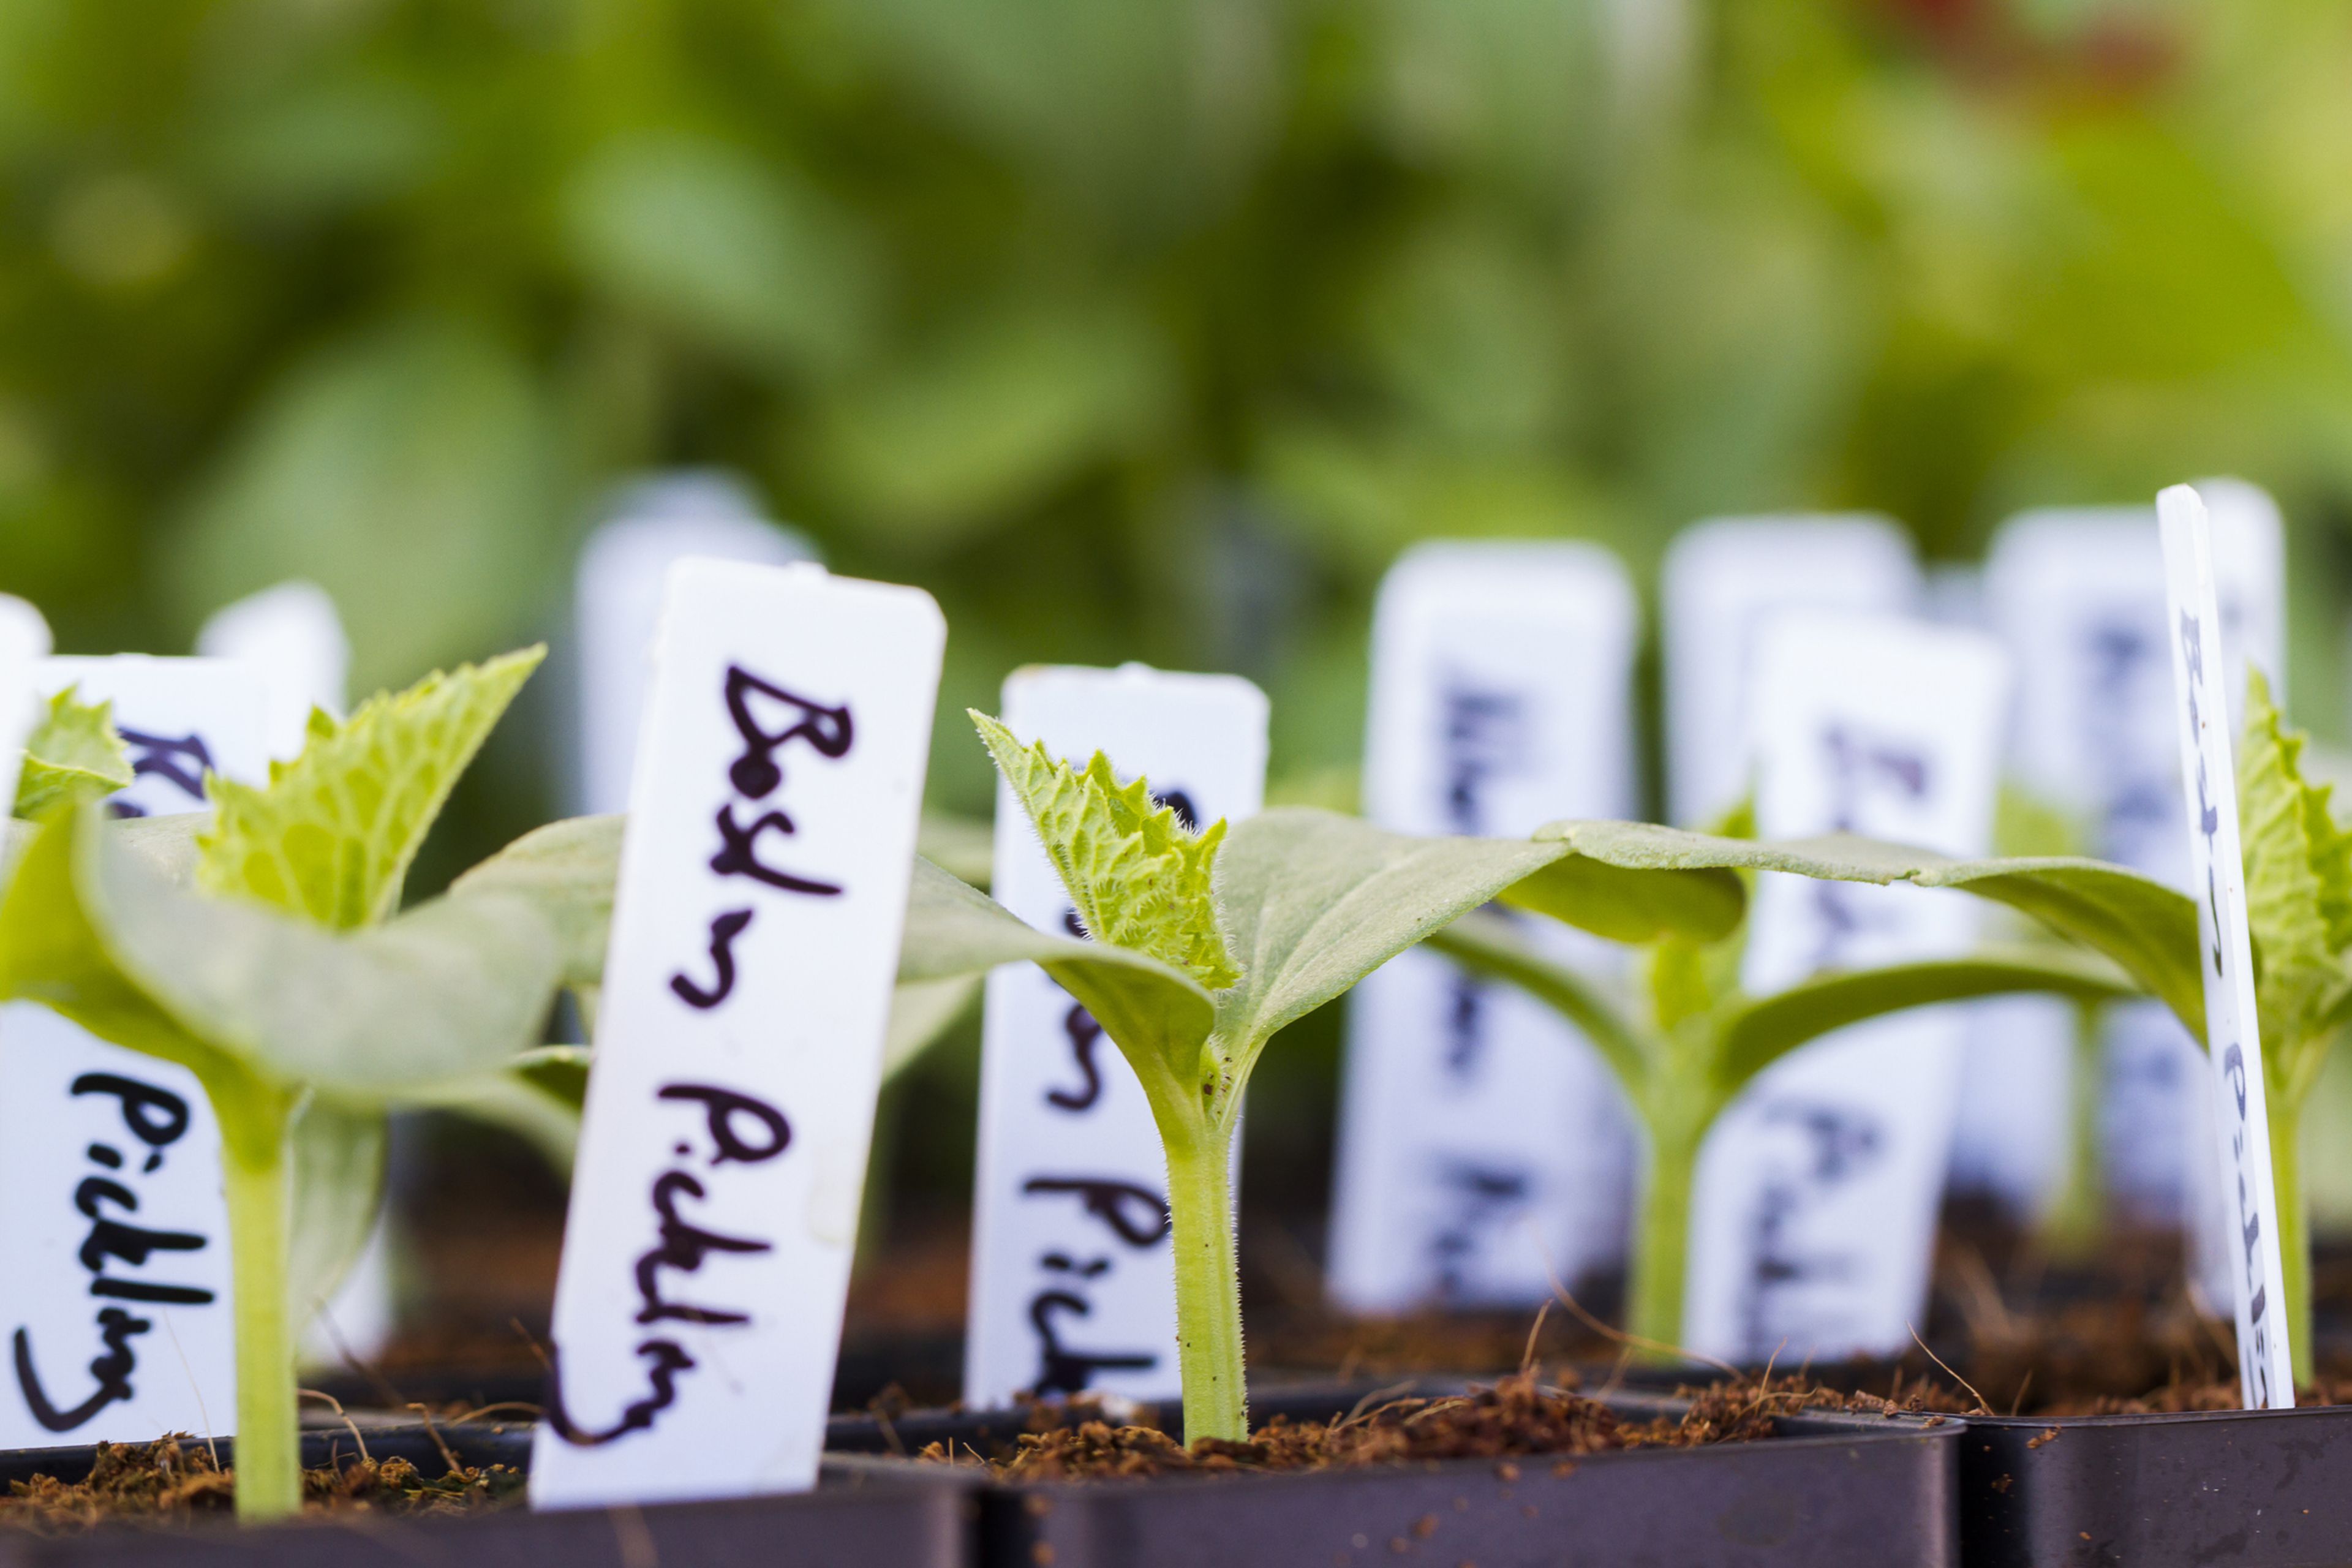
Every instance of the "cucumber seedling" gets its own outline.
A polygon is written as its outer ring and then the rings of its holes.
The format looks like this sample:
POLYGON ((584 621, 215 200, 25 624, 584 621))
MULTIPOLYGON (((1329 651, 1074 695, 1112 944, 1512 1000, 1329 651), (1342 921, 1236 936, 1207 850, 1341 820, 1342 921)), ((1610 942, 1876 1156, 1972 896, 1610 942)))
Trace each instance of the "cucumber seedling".
MULTIPOLYGON (((300 1503, 294 1333, 362 1245, 380 1199, 386 1110, 396 1104, 467 1098, 486 1079, 564 1073, 532 1053, 557 987, 596 980, 604 939, 596 889, 559 875, 563 846, 538 834, 476 870, 447 894, 397 914, 405 873, 451 789, 541 655, 535 649, 429 678, 404 693, 376 697, 343 722, 314 712, 306 750, 258 788, 208 777, 213 813, 113 821, 95 801, 96 781, 66 789, 22 851, 0 908, 0 997, 39 1001, 110 1041, 184 1065, 201 1081, 219 1126, 229 1223, 236 1363, 236 1501, 241 1519, 288 1514, 300 1503)), ((76 767, 102 780, 107 769, 84 755, 76 767)))
MULTIPOLYGON (((1617 1079, 1646 1138, 1647 1168, 1639 1190, 1627 1285, 1627 1329, 1644 1355, 1668 1359, 1681 1345, 1692 1207, 1699 1155, 1706 1134, 1744 1089, 1789 1052, 1839 1028, 1922 1005, 2028 991, 2061 994, 2085 1005, 2138 993, 2134 978, 2100 955, 2061 942, 1992 947, 1961 957, 1823 973, 1774 994, 1749 995, 1739 984, 1746 928, 1710 942, 1671 933, 1638 947, 1629 986, 1615 988, 1544 952, 1517 918, 1482 910, 1432 936, 1431 945, 1477 971, 1515 984, 1558 1011, 1589 1041, 1617 1079)), ((1672 866, 1783 870, 1829 879, 1960 886, 2032 906, 2048 879, 2064 877, 2071 890, 2121 901, 2167 894, 2127 872, 2081 860, 1938 862, 1912 852, 1843 836, 1782 845, 1610 823, 1558 823, 1541 834, 1582 845, 1589 853, 1632 853, 1672 866)))
POLYGON ((1086 1007, 1135 1069, 1150 1104, 1167 1164, 1186 1434, 1243 1441, 1248 1436, 1241 1316, 1228 1176, 1233 1139, 1252 1070, 1274 1035, 1434 931, 1497 896, 1617 940, 1647 942, 1670 932, 1702 942, 1725 936, 1739 922, 1746 893, 1737 875, 1715 868, 1622 868, 1590 859, 1567 842, 1412 838, 1324 810, 1292 806, 1192 832, 1153 798, 1143 778, 1122 783, 1098 752, 1083 771, 1019 742, 997 721, 974 712, 973 721, 1060 879, 1086 940, 1040 932, 928 861, 917 861, 898 978, 902 988, 982 973, 1003 963, 1034 960, 1086 1007))

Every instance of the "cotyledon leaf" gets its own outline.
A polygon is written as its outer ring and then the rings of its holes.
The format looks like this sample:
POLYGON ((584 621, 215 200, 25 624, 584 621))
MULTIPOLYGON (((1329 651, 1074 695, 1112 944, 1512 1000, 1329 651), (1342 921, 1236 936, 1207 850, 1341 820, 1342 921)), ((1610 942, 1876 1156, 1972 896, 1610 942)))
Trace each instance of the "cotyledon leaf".
POLYGON ((1953 888, 2020 909, 2063 934, 2106 955, 2176 1014, 2198 1041, 2205 1037, 2196 907, 2186 896, 2139 874, 2105 862, 2063 856, 1965 861, 1845 834, 1775 843, 1723 838, 1652 825, 1567 820, 1538 829, 1538 838, 1566 844, 1580 855, 1631 868, 1727 868, 1781 871, 1827 879, 1953 888))
POLYGON ((1150 1087, 1166 1089, 1194 1068, 1216 1016, 1215 1003, 1192 976, 1149 955, 1108 944, 1038 931, 988 898, 918 856, 914 864, 898 976, 899 988, 982 974, 1002 963, 1035 961, 1095 1016, 1150 1087))
MULTIPOLYGON (((87 810, 61 815, 37 828, 28 824, 12 824, 13 873, 0 900, 0 998, 40 1002, 104 1039, 206 1073, 217 1065, 220 1053, 151 997, 113 963, 92 927, 77 887, 76 847, 83 816, 96 816, 87 810)), ((174 817, 118 825, 123 854, 140 857, 147 877, 168 889, 174 881, 168 853, 175 841, 186 842, 185 824, 174 817), (141 840, 168 851, 162 861, 143 856, 123 829, 150 827, 150 821, 163 831, 142 833, 141 840)))
POLYGON ((69 688, 49 699, 27 740, 14 806, 15 816, 37 817, 61 805, 99 799, 129 786, 135 777, 128 752, 111 722, 110 703, 83 704, 78 699, 78 688, 69 688))
POLYGON ((575 1154, 593 1052, 577 1046, 541 1047, 512 1057, 490 1069, 406 1085, 391 1102, 401 1108, 429 1108, 457 1112, 516 1133, 532 1144, 557 1172, 569 1173, 575 1154))
POLYGON ((236 894, 301 914, 321 925, 345 931, 380 921, 398 907, 406 871, 453 786, 545 652, 536 647, 446 673, 436 672, 401 693, 377 695, 341 722, 314 710, 306 748, 292 763, 272 763, 270 784, 259 788, 214 777, 207 786, 216 812, 215 826, 202 837, 201 881, 209 891, 236 894))
POLYGON ((613 910, 625 816, 609 815, 564 819, 529 832, 455 879, 449 891, 457 895, 505 894, 529 901, 558 938, 565 984, 593 986, 601 983, 613 910))
POLYGON ((287 1290, 296 1323, 308 1323, 332 1299, 367 1244, 381 1208, 389 1132, 387 1118, 381 1106, 351 1106, 313 1095, 298 1111, 289 1131, 292 1202, 287 1290))
POLYGON ((1346 991, 1390 958, 1560 859, 1563 847, 1521 840, 1415 837, 1389 832, 1357 818, 1311 807, 1283 807, 1264 812, 1234 826, 1218 865, 1215 889, 1219 913, 1243 972, 1241 982, 1218 998, 1217 1028, 1228 1074, 1245 1076, 1256 1052, 1278 1029, 1346 991))
POLYGON ((1747 890, 1733 870, 1709 868, 1630 868, 1577 852, 1560 857, 1502 892, 1501 902, 1551 917, 1612 941, 1640 946, 1671 935, 1703 942, 1719 941, 1736 931, 1746 913, 1747 890))
POLYGON ((148 858, 131 850, 97 811, 84 810, 74 826, 71 895, 103 962, 120 973, 120 988, 138 994, 186 1035, 278 1082, 311 1084, 338 1098, 366 1101, 395 1096, 404 1086, 494 1067, 535 1045, 562 970, 559 943, 527 900, 509 893, 444 896, 379 926, 340 933, 248 900, 214 899, 175 883, 148 858))
POLYGON ((1958 958, 1899 963, 1851 972, 1821 973, 1770 995, 1745 1000, 1723 1021, 1715 1086, 1719 1101, 1726 1103, 1761 1071, 1791 1050, 1843 1026, 1916 1006, 2000 994, 2041 993, 2095 1003, 2140 994, 2138 987, 2116 966, 2097 955, 2048 944, 1981 950, 1958 958))

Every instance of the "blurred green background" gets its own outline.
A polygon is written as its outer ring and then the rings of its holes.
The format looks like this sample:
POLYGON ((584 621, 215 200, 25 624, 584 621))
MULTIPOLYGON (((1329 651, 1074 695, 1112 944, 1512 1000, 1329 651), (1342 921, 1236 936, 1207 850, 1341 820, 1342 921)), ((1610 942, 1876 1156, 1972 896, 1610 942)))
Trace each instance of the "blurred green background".
MULTIPOLYGON (((211 607, 289 574, 325 584, 350 622, 360 691, 561 629, 573 544, 614 475, 677 462, 735 466, 844 570, 928 585, 953 626, 943 712, 990 701, 1009 667, 1040 658, 1242 669, 1274 693, 1277 776, 1353 763, 1370 589, 1398 548, 1423 533, 1594 535, 1647 571, 1672 528, 1710 510, 1882 507, 1911 525, 1932 557, 1968 557, 2003 513, 2030 503, 2146 500, 2164 481, 2228 470, 2270 486, 2293 521, 2299 719, 2337 735, 2352 473, 2352 8, 2295 0, 15 0, 0 8, 0 584, 42 605, 68 650, 180 649, 211 607)), ((547 682, 461 803, 453 863, 554 809, 558 699, 547 682)), ((985 763, 957 721, 942 725, 934 796, 983 810, 985 763)))

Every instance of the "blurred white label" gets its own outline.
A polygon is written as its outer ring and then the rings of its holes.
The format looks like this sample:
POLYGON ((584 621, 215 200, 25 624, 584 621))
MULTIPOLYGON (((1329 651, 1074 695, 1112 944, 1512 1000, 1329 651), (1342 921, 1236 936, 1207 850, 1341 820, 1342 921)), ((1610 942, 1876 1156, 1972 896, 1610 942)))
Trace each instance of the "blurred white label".
POLYGON ((763 519, 749 491, 723 475, 690 470, 656 477, 631 487, 617 498, 611 519, 593 531, 582 549, 576 571, 575 634, 579 648, 577 809, 586 815, 625 810, 631 787, 637 737, 652 683, 652 650, 667 574, 672 563, 690 556, 775 566, 819 558, 807 537, 763 519))
POLYGON ((2182 788, 2190 850, 2190 889, 2198 905, 2207 1037, 2216 1117, 2214 1146, 2233 1247, 2230 1271, 2244 1405, 2249 1408, 2293 1408, 2294 1394, 2284 1279, 2232 757, 2231 713, 2222 694, 2225 674, 2217 633, 2221 624, 2207 509, 2195 489, 2177 485, 2160 493, 2158 503, 2168 586, 2168 638, 2177 689, 2182 788))
POLYGON ((1906 615, 1916 610, 1924 589, 1908 538, 1890 521, 1872 515, 1727 518, 1702 521, 1680 531, 1665 553, 1661 580, 1670 808, 1676 823, 1705 827, 1748 795, 1755 745, 1751 681, 1757 630, 1776 611, 1799 607, 1906 615))
MULTIPOLYGON (((1548 1299, 1555 1275, 1566 1284, 1618 1261, 1623 1251, 1634 1148, 1630 1115, 1606 1064, 1553 1010, 1507 984, 1475 979, 1433 952, 1414 949, 1393 958, 1351 994, 1330 1237, 1329 1291, 1352 1310, 1393 1311, 1422 1303, 1521 1304, 1548 1299)), ((1597 545, 1496 543, 1421 546, 1389 573, 1377 606, 1364 794, 1369 818, 1401 833, 1519 837, 1559 817, 1623 817, 1635 813, 1630 683, 1638 632, 1638 605, 1622 563, 1597 545)), ((1562 959, 1607 973, 1616 968, 1616 949, 1546 919, 1523 917, 1527 931, 1562 959)))
POLYGON ((554 1307, 548 1422, 538 1430, 529 1486, 536 1506, 572 1507, 799 1491, 814 1481, 835 1370, 946 633, 937 605, 919 589, 830 577, 813 565, 779 568, 690 559, 671 568, 659 633, 654 692, 624 841, 605 982, 554 1307))
MULTIPOLYGON (((10 1372, 0 1405, 0 1445, 13 1447, 151 1439, 172 1431, 229 1436, 236 1415, 230 1251, 216 1125, 201 1085, 188 1068, 101 1040, 37 1003, 8 1003, 0 1016, 0 1331, 10 1335, 10 1372)), ((265 698, 257 676, 235 662, 127 656, 45 659, 35 676, 44 695, 75 686, 82 701, 110 700, 138 776, 113 799, 120 815, 167 815, 203 809, 205 771, 254 783, 267 773, 265 698)))
MULTIPOLYGON (((2185 889, 2189 886, 2186 847, 2174 826, 2179 784, 2176 701, 2167 649, 2165 567, 2153 509, 2137 507, 2038 510, 2021 514, 2000 527, 1988 556, 1988 616, 2020 670, 2010 769, 2035 801, 2063 812, 2084 833, 2085 853, 2116 861, 2185 889)), ((2132 1003, 2107 1008, 2100 1127, 2105 1184, 2121 1213, 2145 1224, 2177 1224, 2210 1165, 2204 1154, 2211 1132, 2200 1116, 2203 1054, 2160 1003, 2132 1003)), ((2212 510, 2225 691, 2234 716, 2243 695, 2250 663, 2271 677, 2274 696, 2284 703, 2284 541, 2276 509, 2253 486, 2219 480, 2205 487, 2226 501, 2212 510)), ((2042 1026, 2047 1042, 2031 1068, 1990 1090, 2021 1116, 2068 1094, 2062 1032, 2072 1027, 2054 1019, 2042 1026)), ((2022 1205, 2036 1194, 2037 1176, 2024 1159, 2005 1165, 1994 1183, 2022 1205)), ((2216 1304, 2228 1300, 2225 1277, 2210 1271, 2216 1304)), ((2043 1168, 2038 1181, 2056 1180, 2058 1165, 2043 1168)))
MULTIPOLYGON (((1000 967, 987 979, 964 1398, 971 1408, 1002 1407, 1017 1393, 1069 1394, 1088 1390, 1141 1400, 1179 1394, 1172 1254, 1160 1143, 1142 1088, 1124 1057, 1088 1014, 1035 964, 1000 967)), ((1002 719, 1024 743, 1036 742, 1082 768, 1099 749, 1123 778, 1146 777, 1158 797, 1195 826, 1253 816, 1262 804, 1267 746, 1267 702, 1256 687, 1239 677, 1161 672, 1133 664, 1116 669, 1050 667, 1019 669, 1004 684, 1002 719)), ((996 809, 993 894, 1005 907, 1039 930, 1082 935, 1066 892, 1011 790, 1001 784, 996 809)))
MULTIPOLYGON (((1910 1010, 1840 1030, 1801 1047, 1764 1071, 1717 1123, 1702 1149, 1694 1208, 1685 1342, 1694 1352, 1728 1360, 1794 1362, 1895 1352, 1922 1313, 1969 1015, 1958 1007, 1910 1010)), ((2008 679, 2007 658, 1983 634, 1889 618, 1793 612, 1769 623, 1758 648, 1758 833, 1768 839, 1847 831, 1962 856, 1982 855, 1990 840, 2008 679)), ((1964 894, 1765 875, 1759 879, 1741 981, 1750 994, 1769 994, 1817 973, 1960 954, 1973 944, 1980 908, 1964 894)))
POLYGON ((26 664, 50 655, 53 648, 52 633, 44 616, 35 605, 16 595, 0 594, 0 661, 26 664))
POLYGON ((290 762, 306 744, 310 715, 315 707, 340 718, 345 711, 350 650, 333 600, 323 589, 309 582, 289 581, 230 604, 214 614, 199 631, 195 647, 198 655, 236 660, 248 666, 264 686, 268 708, 268 746, 272 759, 290 762))

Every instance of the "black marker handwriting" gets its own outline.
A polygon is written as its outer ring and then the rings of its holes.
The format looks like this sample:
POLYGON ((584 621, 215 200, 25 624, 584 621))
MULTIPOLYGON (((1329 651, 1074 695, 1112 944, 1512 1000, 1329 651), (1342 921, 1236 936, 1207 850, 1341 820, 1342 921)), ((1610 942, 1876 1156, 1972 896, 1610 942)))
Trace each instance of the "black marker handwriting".
POLYGON ((1094 1054, 1104 1034, 1100 1026, 1082 1005, 1073 1003, 1065 1015, 1062 1025, 1068 1039, 1076 1067, 1083 1078, 1082 1086, 1076 1089, 1058 1088, 1049 1090, 1045 1097, 1049 1103, 1066 1111, 1082 1111, 1091 1108, 1100 1098, 1104 1082, 1094 1054))
POLYGON ((707 991, 681 972, 671 976, 670 984, 673 991, 691 1005, 701 1010, 715 1008, 730 994, 736 980, 736 966, 732 952, 732 942, 752 921, 754 910, 747 909, 722 912, 712 920, 709 934, 709 952, 716 971, 715 988, 707 991))
POLYGON ((46 1430, 60 1434, 78 1428, 111 1403, 129 1401, 134 1394, 131 1378, 137 1361, 128 1342, 131 1337, 150 1331, 152 1323, 120 1308, 102 1308, 97 1319, 105 1350, 89 1364, 96 1387, 89 1396, 69 1409, 59 1410, 49 1398, 36 1370, 27 1331, 21 1326, 14 1333, 14 1363, 20 1393, 36 1421, 46 1430))
POLYGON ((1158 1191, 1131 1183, 1106 1178, 1039 1176, 1024 1182, 1022 1190, 1024 1194, 1072 1194, 1079 1197, 1082 1207, 1107 1226, 1130 1247, 1140 1248, 1155 1246, 1171 1233, 1171 1220, 1167 1202, 1158 1191))
MULTIPOLYGON (((85 1073, 71 1080, 69 1097, 112 1097, 122 1126, 148 1152, 136 1171, 128 1170, 122 1151, 101 1139, 86 1144, 85 1160, 107 1174, 87 1173, 73 1189, 73 1207, 91 1224, 76 1257, 91 1277, 88 1291, 92 1298, 169 1306, 208 1306, 218 1298, 213 1289, 109 1274, 110 1265, 142 1269, 155 1253, 194 1253, 210 1246, 203 1234, 151 1228, 115 1216, 141 1211, 137 1179, 160 1170, 168 1149, 186 1134, 192 1121, 186 1099, 152 1083, 116 1073, 85 1073)), ((137 1358, 131 1341, 151 1331, 152 1321, 116 1305, 96 1310, 93 1321, 103 1350, 88 1364, 96 1387, 78 1404, 61 1408, 51 1397, 38 1376, 28 1329, 20 1325, 14 1333, 14 1361, 18 1388, 28 1411, 46 1430, 71 1432, 110 1405, 131 1399, 137 1358)))
MULTIPOLYGON (((648 1201, 656 1217, 656 1243, 636 1258, 632 1270, 639 1301, 635 1323, 684 1322, 721 1329, 750 1322, 748 1311, 675 1301, 664 1290, 664 1274, 698 1274, 713 1255, 742 1256, 771 1252, 773 1245, 763 1237, 728 1236, 699 1226, 680 1211, 682 1203, 709 1195, 702 1180, 685 1169, 661 1171, 653 1181, 648 1201)), ((656 1089, 656 1100, 698 1108, 709 1145, 703 1162, 709 1170, 733 1164, 755 1164, 781 1156, 791 1144, 791 1128, 782 1113, 756 1097, 716 1084, 672 1082, 656 1089)), ((562 1380, 551 1353, 548 1407, 551 1425, 566 1442, 583 1447, 604 1445, 635 1431, 648 1430, 678 1396, 677 1377, 698 1363, 675 1340, 655 1336, 639 1342, 635 1353, 647 1359, 651 1393, 626 1406, 616 1425, 600 1431, 582 1427, 571 1418, 562 1402, 562 1380)), ((692 1140, 679 1140, 672 1149, 678 1160, 693 1159, 698 1152, 692 1140)))
POLYGON ((1030 1304, 1029 1315, 1041 1344, 1040 1370, 1034 1390, 1039 1394, 1076 1394, 1087 1389, 1097 1372, 1117 1370, 1148 1371, 1159 1364, 1159 1355, 1147 1352, 1087 1353, 1071 1350, 1062 1344, 1055 1320, 1065 1315, 1083 1318, 1090 1315, 1091 1307, 1084 1298, 1062 1289, 1038 1292, 1030 1304))
POLYGON ((789 817, 781 810, 769 810, 745 827, 737 822, 732 801, 722 805, 715 819, 723 844, 710 860, 710 869, 723 876, 743 875, 782 890, 816 896, 834 896, 844 890, 839 885, 809 879, 769 866, 759 858, 758 841, 761 832, 772 829, 780 835, 791 835, 796 831, 789 817))
POLYGON ((746 798, 762 799, 782 782, 782 773, 773 754, 794 738, 804 741, 822 756, 836 760, 850 751, 854 726, 848 706, 829 707, 796 695, 755 676, 736 664, 729 666, 724 697, 730 718, 744 743, 744 752, 730 768, 730 782, 746 798), (795 710, 799 716, 785 728, 772 731, 760 725, 751 709, 754 693, 795 710))
POLYGON ((600 1432, 582 1427, 572 1419, 564 1405, 558 1347, 550 1345, 545 1413, 551 1426, 564 1441, 577 1447, 601 1447, 634 1431, 649 1430, 658 1414, 676 1402, 677 1374, 698 1364, 682 1347, 670 1340, 656 1339, 638 1344, 636 1353, 648 1359, 647 1375, 652 1387, 648 1396, 626 1405, 618 1422, 600 1432))

